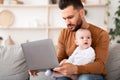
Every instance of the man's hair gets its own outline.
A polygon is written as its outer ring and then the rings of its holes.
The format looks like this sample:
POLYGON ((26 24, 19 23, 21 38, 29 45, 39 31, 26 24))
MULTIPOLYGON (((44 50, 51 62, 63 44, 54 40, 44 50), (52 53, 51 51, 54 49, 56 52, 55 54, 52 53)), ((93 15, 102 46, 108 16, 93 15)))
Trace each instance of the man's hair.
POLYGON ((62 10, 68 7, 69 6, 73 6, 75 8, 73 9, 78 9, 83 8, 83 4, 82 4, 81 0, 59 0, 59 8, 62 10))

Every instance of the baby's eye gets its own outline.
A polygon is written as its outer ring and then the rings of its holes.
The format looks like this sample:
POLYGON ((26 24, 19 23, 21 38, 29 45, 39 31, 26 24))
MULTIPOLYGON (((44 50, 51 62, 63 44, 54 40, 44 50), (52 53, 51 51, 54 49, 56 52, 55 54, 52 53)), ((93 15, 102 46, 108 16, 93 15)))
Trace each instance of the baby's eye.
POLYGON ((80 37, 80 39, 84 39, 84 37, 80 37))
POLYGON ((87 37, 87 39, 90 39, 90 37, 87 37))

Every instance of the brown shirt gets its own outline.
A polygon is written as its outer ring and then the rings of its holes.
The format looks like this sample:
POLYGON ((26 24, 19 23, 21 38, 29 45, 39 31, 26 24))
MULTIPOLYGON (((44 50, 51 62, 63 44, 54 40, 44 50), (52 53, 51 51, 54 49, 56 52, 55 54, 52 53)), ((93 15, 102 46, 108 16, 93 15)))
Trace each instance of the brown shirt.
MULTIPOLYGON (((78 68, 77 74, 86 74, 84 73, 93 74, 101 74, 105 75, 107 74, 105 68, 106 61, 108 56, 109 38, 109 36, 107 32, 102 29, 91 24, 90 25, 88 29, 91 31, 92 39, 92 47, 94 48, 96 56, 95 61, 95 62, 87 64, 87 65, 78 66, 76 65, 78 68)), ((75 40, 75 32, 73 32, 66 28, 67 29, 63 29, 60 34, 58 41, 58 48, 57 55, 59 62, 64 59, 68 58, 73 52, 77 46, 76 47, 75 40)))

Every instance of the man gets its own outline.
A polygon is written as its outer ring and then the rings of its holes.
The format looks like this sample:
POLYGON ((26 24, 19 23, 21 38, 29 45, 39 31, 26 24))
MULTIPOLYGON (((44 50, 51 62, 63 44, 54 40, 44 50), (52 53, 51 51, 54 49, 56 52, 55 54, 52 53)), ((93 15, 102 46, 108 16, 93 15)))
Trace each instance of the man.
POLYGON ((66 59, 72 54, 74 50, 77 46, 76 46, 74 41, 75 39, 75 32, 80 28, 86 28, 90 30, 93 39, 92 43, 92 47, 94 48, 96 54, 95 61, 95 62, 84 65, 75 65, 68 63, 61 64, 60 67, 57 67, 53 70, 65 75, 62 77, 57 77, 56 80, 72 80, 69 78, 64 76, 71 75, 78 75, 78 79, 76 80, 105 80, 106 73, 105 66, 108 55, 109 37, 108 33, 100 28, 97 27, 93 25, 86 22, 84 16, 85 16, 85 12, 82 4, 80 0, 60 0, 59 3, 59 8, 60 8, 62 12, 62 16, 65 21, 67 25, 67 28, 62 30, 58 40, 58 48, 57 55, 59 62, 60 62, 65 59, 66 59))
MULTIPOLYGON (((75 40, 75 35, 76 31, 80 28, 86 28, 90 30, 92 37, 92 45, 90 45, 94 48, 95 52, 95 61, 92 63, 91 63, 84 65, 76 65, 68 63, 60 64, 60 67, 57 67, 53 69, 55 71, 60 73, 64 75, 63 77, 56 77, 55 75, 53 76, 57 78, 55 79, 58 80, 72 80, 69 78, 65 76, 70 75, 77 75, 78 77, 78 79, 76 80, 105 80, 105 77, 107 74, 105 67, 106 62, 108 55, 109 40, 109 36, 107 32, 100 28, 86 22, 84 17, 85 15, 84 7, 83 6, 81 1, 79 0, 60 0, 59 3, 59 8, 60 8, 62 12, 62 16, 65 21, 67 25, 67 28, 62 30, 59 37, 58 42, 58 47, 57 56, 60 63, 63 60, 68 58, 73 52, 77 46, 76 47, 75 40)), ((33 76, 37 74, 31 71, 30 75, 31 73, 33 76)))

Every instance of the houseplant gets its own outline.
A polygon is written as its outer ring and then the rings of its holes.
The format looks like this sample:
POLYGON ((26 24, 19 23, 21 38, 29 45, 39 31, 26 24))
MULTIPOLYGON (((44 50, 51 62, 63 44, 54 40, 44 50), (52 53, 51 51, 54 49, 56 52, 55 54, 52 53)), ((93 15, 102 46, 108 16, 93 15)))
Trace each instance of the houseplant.
MULTIPOLYGON (((110 40, 114 40, 117 39, 117 43, 120 43, 120 4, 119 4, 117 9, 114 14, 115 15, 114 20, 115 28, 111 28, 109 32, 110 36, 110 40)), ((120 1, 117 2, 120 3, 120 1)))

